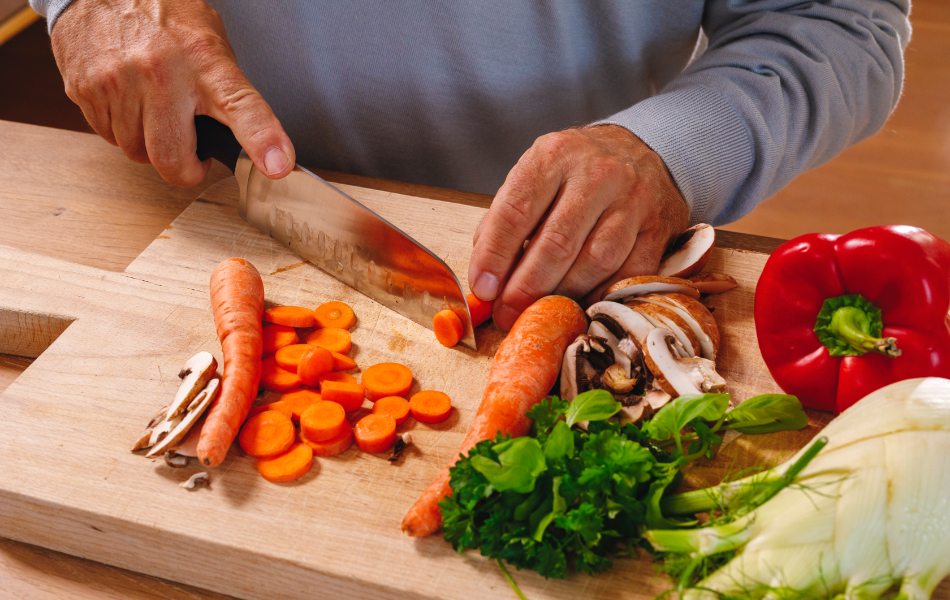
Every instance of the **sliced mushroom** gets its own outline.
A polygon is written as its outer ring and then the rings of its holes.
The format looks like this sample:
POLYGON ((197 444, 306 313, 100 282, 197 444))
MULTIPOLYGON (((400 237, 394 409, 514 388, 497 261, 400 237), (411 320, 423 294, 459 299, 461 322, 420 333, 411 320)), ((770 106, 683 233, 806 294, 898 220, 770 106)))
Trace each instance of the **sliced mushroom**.
POLYGON ((187 480, 179 484, 180 487, 188 490, 192 490, 204 486, 210 488, 210 475, 206 472, 200 472, 193 475, 187 480))
POLYGON ((154 429, 160 423, 165 420, 169 406, 167 405, 159 410, 152 418, 149 422, 146 428, 132 447, 132 452, 147 448, 151 446, 151 440, 154 429))
POLYGON ((215 376, 217 365, 215 358, 208 351, 202 351, 197 354, 187 361, 178 375, 182 382, 170 407, 166 418, 174 418, 186 411, 189 404, 205 387, 210 379, 215 376))
POLYGON ((690 228, 675 238, 661 260, 657 274, 662 276, 679 277, 686 278, 701 272, 708 261, 715 243, 715 230, 711 225, 703 223, 690 228))
POLYGON ((174 448, 181 443, 190 430, 217 396, 220 386, 220 379, 215 378, 210 380, 205 387, 188 405, 183 412, 179 412, 178 416, 168 419, 164 423, 168 423, 168 433, 161 438, 147 453, 146 457, 154 457, 174 448))
POLYGON ((610 365, 614 364, 613 353, 605 340, 582 334, 569 346, 565 352, 562 364, 561 379, 561 399, 571 401, 580 393, 601 387, 601 375, 610 365))
POLYGON ((670 329, 687 350, 687 356, 692 357, 701 354, 701 347, 698 339, 692 329, 684 319, 667 305, 644 302, 633 302, 630 306, 634 310, 643 314, 649 319, 654 320, 657 327, 665 327, 670 329))
POLYGON ((699 273, 688 278, 697 288, 703 294, 717 294, 725 292, 737 287, 737 281, 732 277, 728 275, 716 273, 699 273))
POLYGON ((618 346, 631 360, 635 360, 640 354, 642 346, 647 336, 654 326, 649 320, 629 307, 615 302, 603 301, 591 305, 587 310, 587 314, 593 321, 603 324, 619 341, 618 346))
POLYGON ((675 346, 678 342, 671 330, 664 328, 656 328, 648 336, 644 351, 645 362, 653 374, 657 386, 674 398, 684 394, 698 394, 722 391, 726 386, 726 382, 715 370, 715 363, 702 357, 678 358, 675 346))
POLYGON ((615 361, 614 365, 622 368, 624 373, 628 379, 631 375, 633 370, 632 361, 632 357, 626 353, 631 351, 639 363, 639 350, 637 346, 633 344, 626 345, 621 350, 621 343, 623 338, 619 338, 612 333, 604 324, 596 321, 592 321, 588 329, 587 334, 605 340, 606 344, 611 348, 615 361))
POLYGON ((166 464, 167 465, 174 468, 183 468, 188 466, 189 462, 189 457, 181 455, 175 453, 175 451, 170 450, 164 453, 163 457, 166 464))
POLYGON ((607 368, 601 376, 601 379, 605 388, 615 394, 628 394, 633 391, 639 379, 638 374, 633 377, 619 364, 615 363, 607 368))
POLYGON ((671 395, 661 390, 649 390, 644 396, 644 401, 650 405, 654 411, 659 411, 664 406, 672 400, 671 395))
POLYGON ((698 354, 715 362, 718 350, 719 340, 718 328, 714 319, 706 307, 698 301, 680 294, 658 294, 630 298, 627 302, 631 304, 642 303, 648 303, 667 307, 679 316, 692 332, 699 344, 699 350, 698 354))
POLYGON ((653 407, 641 397, 638 401, 630 405, 624 405, 616 416, 621 424, 625 424, 630 423, 639 424, 653 416, 654 412, 653 407))
POLYGON ((622 301, 627 297, 658 293, 679 293, 699 299, 700 293, 693 283, 688 280, 674 277, 658 276, 639 276, 626 279, 616 283, 607 289, 602 299, 606 301, 622 301))

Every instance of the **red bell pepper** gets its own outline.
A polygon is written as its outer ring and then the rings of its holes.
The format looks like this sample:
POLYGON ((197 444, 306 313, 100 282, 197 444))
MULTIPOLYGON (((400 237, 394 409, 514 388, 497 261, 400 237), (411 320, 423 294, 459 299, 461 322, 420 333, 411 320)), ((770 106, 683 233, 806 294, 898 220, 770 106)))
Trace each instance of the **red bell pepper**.
POLYGON ((950 377, 950 244, 919 228, 904 226, 883 226, 858 230, 845 235, 807 234, 780 245, 767 262, 757 284, 754 311, 757 336, 762 355, 775 381, 788 393, 798 396, 803 405, 823 410, 841 412, 872 391, 902 379, 929 376, 950 377))

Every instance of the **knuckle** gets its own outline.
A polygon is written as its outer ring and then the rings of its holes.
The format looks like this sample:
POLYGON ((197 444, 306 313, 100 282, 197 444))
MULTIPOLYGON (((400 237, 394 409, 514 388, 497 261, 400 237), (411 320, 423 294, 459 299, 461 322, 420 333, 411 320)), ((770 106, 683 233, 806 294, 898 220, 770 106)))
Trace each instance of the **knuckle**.
POLYGON ((596 275, 601 276, 605 276, 613 274, 622 263, 625 257, 621 255, 621 251, 616 243, 611 243, 611 240, 593 240, 590 244, 586 245, 582 252, 582 258, 584 263, 590 266, 591 271, 596 275))
POLYGON ((557 227, 549 227, 543 230, 538 241, 539 245, 544 251, 548 258, 555 262, 560 263, 571 261, 574 257, 576 253, 576 242, 571 234, 562 230, 557 227))

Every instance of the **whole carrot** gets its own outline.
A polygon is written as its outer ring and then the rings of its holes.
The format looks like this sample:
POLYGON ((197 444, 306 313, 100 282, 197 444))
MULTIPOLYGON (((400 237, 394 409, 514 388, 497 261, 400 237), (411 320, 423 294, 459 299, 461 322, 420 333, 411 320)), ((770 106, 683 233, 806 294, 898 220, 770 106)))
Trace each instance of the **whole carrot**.
POLYGON ((212 311, 223 354, 222 391, 210 410, 199 439, 197 450, 198 458, 203 465, 213 467, 222 462, 248 414, 257 393, 262 371, 262 356, 263 344, 262 327, 264 292, 261 276, 252 264, 240 258, 231 258, 217 265, 211 275, 210 287, 212 311))
MULTIPOLYGON (((573 300, 559 296, 548 296, 537 301, 520 316, 496 353, 478 412, 460 448, 460 454, 464 454, 481 440, 494 438, 499 431, 516 437, 526 435, 532 423, 525 413, 548 394, 557 379, 566 347, 579 335, 587 330, 587 319, 583 310, 573 300)), ((402 530, 411 536, 425 536, 441 529, 441 515, 438 503, 451 492, 449 470, 459 459, 457 454, 447 467, 438 475, 412 507, 402 522, 402 530)))

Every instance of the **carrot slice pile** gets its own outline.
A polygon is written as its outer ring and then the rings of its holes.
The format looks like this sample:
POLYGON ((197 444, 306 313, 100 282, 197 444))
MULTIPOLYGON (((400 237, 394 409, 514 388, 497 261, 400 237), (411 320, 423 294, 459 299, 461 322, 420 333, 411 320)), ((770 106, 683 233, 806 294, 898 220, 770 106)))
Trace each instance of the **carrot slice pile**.
POLYGON ((307 408, 302 415, 300 421, 301 436, 316 442, 325 442, 340 437, 349 427, 345 413, 341 405, 334 402, 322 401, 307 408))
POLYGON ((347 414, 359 409, 362 405, 365 393, 364 386, 360 384, 330 381, 325 381, 321 386, 321 396, 324 401, 334 402, 342 406, 347 414))
POLYGON ((353 430, 347 422, 344 432, 336 438, 322 442, 316 442, 302 435, 301 440, 312 449, 315 456, 319 456, 326 457, 338 455, 348 449, 353 444, 353 430))
POLYGON ((449 396, 443 392, 430 390, 428 391, 421 391, 413 395, 409 402, 411 412, 413 417, 417 420, 424 423, 431 424, 441 423, 447 419, 451 412, 451 400, 449 396))
POLYGON ((355 361, 351 358, 338 352, 330 351, 333 358, 333 371, 345 371, 353 369, 357 366, 355 361))
POLYGON ((263 359, 262 368, 261 383, 265 389, 276 392, 288 392, 301 386, 301 380, 297 373, 284 369, 279 366, 274 356, 263 359))
POLYGON ((389 414, 395 421, 397 426, 401 425, 408 420, 410 412, 410 406, 408 401, 402 397, 394 396, 387 396, 376 401, 373 406, 372 413, 377 414, 389 414))
POLYGON ((278 349, 274 355, 278 365, 285 369, 296 373, 301 357, 309 350, 311 346, 307 344, 292 344, 278 349))
POLYGON ((313 311, 314 319, 316 325, 322 328, 335 328, 350 329, 355 323, 356 319, 353 309, 344 303, 336 301, 332 301, 324 304, 313 311))
POLYGON ((366 390, 366 395, 372 402, 387 396, 398 396, 405 397, 411 388, 412 382, 412 371, 407 367, 397 363, 382 363, 371 366, 362 373, 362 383, 366 390))
POLYGON ((493 302, 489 301, 483 301, 472 293, 466 295, 466 300, 469 308, 472 324, 474 328, 488 320, 492 317, 493 307, 493 302))
POLYGON ((292 418, 292 410, 290 405, 279 400, 271 403, 255 406, 250 411, 249 416, 253 416, 269 410, 277 411, 285 414, 288 418, 292 418))
POLYGON ((318 379, 320 376, 333 370, 333 358, 329 350, 318 346, 310 346, 308 350, 301 356, 298 366, 297 373, 304 384, 310 387, 315 387, 319 386, 318 379))
POLYGON ((294 443, 287 451, 275 456, 258 458, 256 467, 259 473, 268 481, 275 483, 286 483, 299 479, 308 473, 312 468, 314 452, 306 443, 294 443))
POLYGON ((318 382, 321 388, 325 381, 329 381, 345 383, 357 384, 358 382, 355 376, 345 373, 337 372, 332 372, 326 373, 318 377, 318 382))
POLYGON ((248 419, 241 431, 239 438, 240 447, 248 454, 255 457, 273 456, 284 452, 293 444, 296 436, 295 428, 290 418, 283 413, 278 411, 269 410, 260 413, 248 419))
POLYGON ((271 323, 298 328, 305 328, 312 327, 314 323, 314 315, 313 311, 302 307, 290 306, 279 306, 264 310, 264 319, 271 323))
POLYGON ((355 425, 354 430, 357 445, 362 451, 370 453, 382 453, 391 448, 395 440, 396 422, 390 414, 371 414, 364 417, 355 425))
POLYGON ((302 414, 309 407, 321 401, 321 394, 315 390, 303 388, 282 395, 279 401, 273 404, 280 404, 290 411, 293 422, 299 422, 302 414))
POLYGON ((308 344, 322 347, 337 353, 344 354, 348 353, 351 348, 351 335, 346 329, 333 327, 314 330, 306 340, 308 344))
POLYGON ((454 347, 461 340, 463 332, 463 326, 462 322, 456 313, 450 309, 443 309, 436 314, 433 318, 433 327, 437 339, 444 347, 454 347))
POLYGON ((280 348, 293 344, 298 344, 300 341, 296 331, 293 327, 282 325, 271 324, 263 326, 262 330, 263 340, 263 353, 266 355, 273 354, 280 348))

